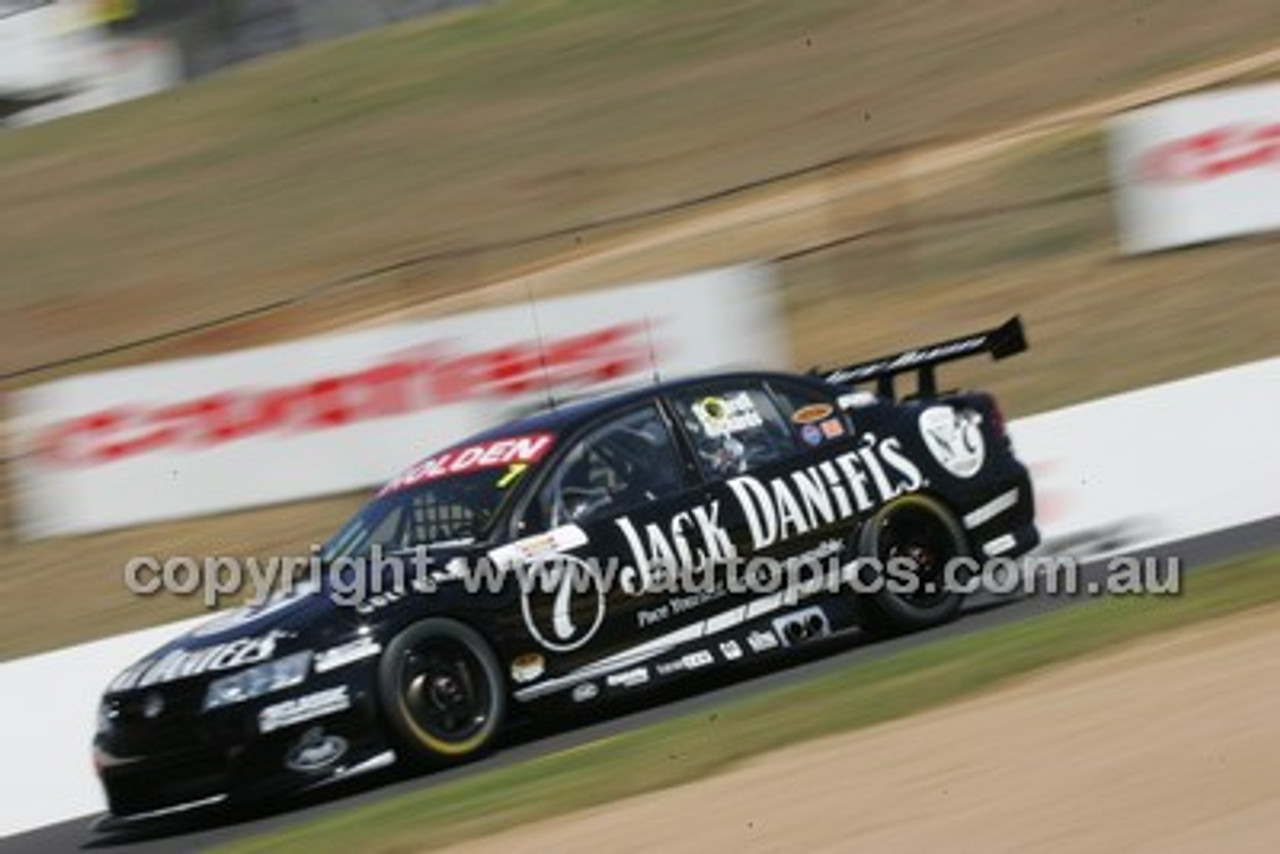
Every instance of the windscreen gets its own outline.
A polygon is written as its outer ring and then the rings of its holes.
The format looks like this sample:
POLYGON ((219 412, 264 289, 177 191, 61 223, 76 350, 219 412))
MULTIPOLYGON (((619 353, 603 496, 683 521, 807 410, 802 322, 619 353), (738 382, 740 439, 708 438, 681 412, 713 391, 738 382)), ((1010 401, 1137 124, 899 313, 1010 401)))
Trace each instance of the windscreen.
POLYGON ((376 544, 386 553, 418 546, 477 540, 485 537, 516 487, 550 450, 555 438, 548 433, 502 437, 458 446, 425 459, 391 482, 326 544, 322 555, 327 559, 367 555, 376 544))

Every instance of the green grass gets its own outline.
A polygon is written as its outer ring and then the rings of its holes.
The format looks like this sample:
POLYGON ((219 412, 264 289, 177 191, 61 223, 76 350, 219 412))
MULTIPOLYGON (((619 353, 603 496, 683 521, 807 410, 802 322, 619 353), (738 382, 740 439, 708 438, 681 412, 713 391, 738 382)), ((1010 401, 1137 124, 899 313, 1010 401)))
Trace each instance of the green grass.
POLYGON ((1112 599, 1061 611, 1051 615, 913 649, 800 684, 722 706, 714 712, 679 718, 472 778, 353 809, 291 829, 217 849, 223 852, 398 852, 423 850, 707 776, 762 752, 910 714, 995 686, 1017 676, 1124 642, 1280 601, 1280 553, 1269 553, 1187 576, 1180 596, 1112 599))

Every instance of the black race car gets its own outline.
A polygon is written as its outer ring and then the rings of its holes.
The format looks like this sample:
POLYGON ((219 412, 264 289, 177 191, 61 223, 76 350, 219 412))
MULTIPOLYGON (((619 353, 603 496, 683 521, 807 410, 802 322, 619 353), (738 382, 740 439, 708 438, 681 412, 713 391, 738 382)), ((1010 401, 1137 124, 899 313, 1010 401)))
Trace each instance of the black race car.
POLYGON ((223 616, 168 644, 118 675, 103 696, 93 753, 114 817, 136 818, 212 802, 308 788, 401 759, 435 765, 466 759, 492 746, 511 719, 575 703, 599 703, 696 672, 735 666, 854 627, 889 634, 937 624, 956 615, 965 591, 949 573, 966 558, 1021 555, 1038 543, 1029 474, 1013 455, 996 402, 986 393, 937 391, 934 368, 943 362, 985 352, 1000 359, 1026 349, 1017 318, 999 328, 856 365, 811 374, 731 373, 677 380, 548 409, 477 435, 417 464, 380 491, 323 549, 321 571, 308 589, 223 616), (899 399, 894 380, 903 373, 917 374, 915 393, 899 399))

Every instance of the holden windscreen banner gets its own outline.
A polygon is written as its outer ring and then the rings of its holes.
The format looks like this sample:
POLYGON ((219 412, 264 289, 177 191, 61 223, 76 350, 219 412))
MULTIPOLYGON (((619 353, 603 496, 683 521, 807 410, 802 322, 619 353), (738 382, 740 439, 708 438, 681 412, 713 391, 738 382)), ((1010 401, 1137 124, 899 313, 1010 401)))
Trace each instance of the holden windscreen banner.
POLYGON ((1109 152, 1122 250, 1128 255, 1280 229, 1280 83, 1214 91, 1179 98, 1129 112, 1110 121, 1109 152))
POLYGON ((613 389, 730 365, 781 365, 786 361, 767 267, 741 266, 640 285, 539 301, 427 321, 396 324, 207 357, 179 360, 68 378, 16 392, 9 398, 20 529, 24 537, 74 534, 339 493, 384 483, 408 464, 465 439, 467 435, 546 405, 549 396, 562 401, 604 388, 613 389))

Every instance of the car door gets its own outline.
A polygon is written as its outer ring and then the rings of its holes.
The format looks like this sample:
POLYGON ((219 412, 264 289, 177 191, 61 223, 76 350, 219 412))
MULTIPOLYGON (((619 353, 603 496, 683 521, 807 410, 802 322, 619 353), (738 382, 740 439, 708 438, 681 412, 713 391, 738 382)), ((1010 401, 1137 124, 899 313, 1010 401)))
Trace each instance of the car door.
POLYGON ((542 480, 524 510, 524 529, 550 532, 564 546, 568 569, 546 588, 524 596, 525 619, 532 637, 556 664, 551 671, 563 673, 621 653, 678 628, 692 619, 693 602, 682 601, 690 594, 675 574, 676 566, 714 561, 729 547, 727 536, 703 505, 703 489, 676 440, 666 413, 654 400, 606 417, 571 441, 542 480))
POLYGON ((680 388, 667 395, 673 417, 693 451, 711 497, 722 505, 721 517, 740 560, 736 575, 725 580, 738 597, 767 592, 784 584, 788 563, 803 559, 818 562, 838 554, 840 542, 847 533, 849 518, 831 488, 832 478, 819 466, 848 441, 848 425, 827 396, 811 388, 782 384, 777 394, 763 379, 740 377, 680 388))

